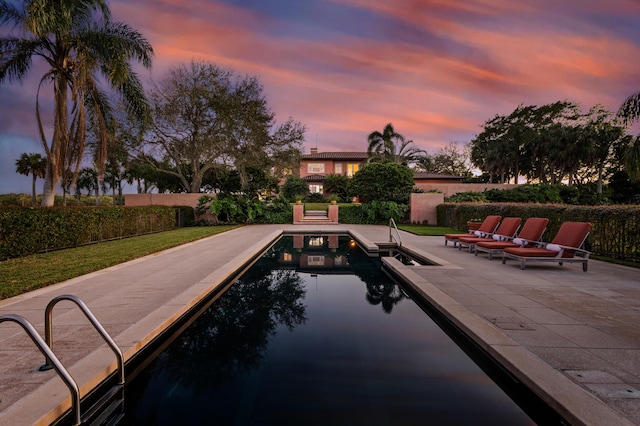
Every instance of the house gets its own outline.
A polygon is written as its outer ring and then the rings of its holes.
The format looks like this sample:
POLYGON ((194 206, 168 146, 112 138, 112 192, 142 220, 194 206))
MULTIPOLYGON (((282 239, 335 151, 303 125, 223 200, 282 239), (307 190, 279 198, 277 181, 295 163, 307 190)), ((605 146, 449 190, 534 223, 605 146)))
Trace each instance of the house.
MULTIPOLYGON (((310 193, 319 193, 325 196, 327 195, 324 190, 324 182, 327 175, 332 174, 341 175, 352 177, 363 165, 367 163, 368 157, 367 152, 318 152, 316 148, 311 148, 310 154, 301 155, 300 162, 299 176, 308 183, 310 193)), ((438 183, 461 183, 464 177, 425 172, 414 172, 414 179, 416 186, 420 187, 420 185, 438 183)))
POLYGON ((330 174, 343 175, 351 177, 367 162, 368 156, 366 152, 326 152, 318 153, 317 148, 311 148, 311 154, 301 155, 299 172, 301 178, 308 182, 310 193, 317 193, 324 194, 324 189, 323 185, 326 176, 330 174))

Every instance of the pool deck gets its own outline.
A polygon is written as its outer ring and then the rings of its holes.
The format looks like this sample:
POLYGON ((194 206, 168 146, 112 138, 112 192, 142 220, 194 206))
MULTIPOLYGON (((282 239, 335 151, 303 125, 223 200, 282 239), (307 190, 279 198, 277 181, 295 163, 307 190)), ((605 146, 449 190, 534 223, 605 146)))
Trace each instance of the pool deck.
MULTIPOLYGON (((423 237, 401 232, 403 245, 436 260, 441 266, 406 266, 393 259, 385 261, 463 331, 575 425, 640 425, 640 270, 593 260, 589 260, 589 272, 583 272, 581 264, 530 263, 523 271, 515 260, 502 264, 498 255, 490 262, 485 254, 473 255, 444 244, 444 237, 423 237)), ((374 247, 374 243, 389 241, 389 228, 384 226, 358 225, 257 225, 240 228, 57 284, 0 302, 0 315, 17 314, 27 318, 44 337, 44 309, 51 299, 62 294, 72 294, 83 300, 122 349, 126 360, 199 301, 203 295, 226 282, 234 273, 283 232, 327 231, 332 233, 350 231, 363 244, 374 247)), ((38 372, 44 358, 17 323, 5 322, 0 325, 0 425, 48 424, 70 406, 69 391, 54 371, 38 372)), ((115 358, 84 316, 70 301, 60 301, 53 310, 53 350, 79 385, 83 395, 116 368, 115 358)))

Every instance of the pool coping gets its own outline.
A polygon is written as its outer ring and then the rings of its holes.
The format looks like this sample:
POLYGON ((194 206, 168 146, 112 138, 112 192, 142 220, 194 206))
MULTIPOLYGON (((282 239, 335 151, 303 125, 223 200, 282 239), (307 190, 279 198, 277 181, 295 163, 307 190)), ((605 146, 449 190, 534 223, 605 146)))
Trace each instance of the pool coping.
MULTIPOLYGON (((454 300, 415 272, 419 268, 458 269, 462 268, 409 244, 402 244, 406 249, 413 250, 436 261, 438 266, 407 266, 392 258, 382 258, 384 262, 409 284, 418 291, 420 295, 454 323, 486 351, 573 424, 606 424, 629 425, 633 424, 597 398, 514 341, 501 331, 454 300)), ((200 281, 188 287, 169 303, 159 306, 151 313, 113 337, 118 341, 127 362, 147 344, 152 341, 172 324, 186 314, 204 298, 234 277, 283 234, 296 233, 348 233, 366 250, 373 252, 378 251, 378 245, 363 234, 348 227, 334 227, 324 229, 283 226, 254 241, 243 251, 200 281), (141 335, 147 336, 141 340, 136 337, 141 335)), ((49 424, 59 418, 71 406, 68 389, 56 376, 33 392, 14 404, 2 413, 1 419, 8 424, 49 424), (41 416, 33 408, 34 404, 47 409, 47 415, 41 416)), ((116 362, 110 349, 102 346, 71 366, 83 396, 116 371, 116 362)), ((0 301, 0 307, 5 307, 24 298, 45 293, 44 289, 30 294, 0 301)), ((77 280, 71 280, 46 288, 60 290, 74 284, 77 280)), ((94 273, 102 274, 121 267, 116 266, 94 273)), ((144 257, 128 263, 143 262, 144 257)), ((164 251, 170 252, 179 248, 164 251)))
POLYGON ((523 383, 551 407, 573 425, 633 425, 633 423, 621 416, 602 401, 573 382, 564 375, 521 346, 498 329, 467 309, 416 273, 414 269, 420 266, 408 266, 393 258, 382 258, 383 263, 398 277, 413 288, 419 295, 491 356, 503 367, 523 383))

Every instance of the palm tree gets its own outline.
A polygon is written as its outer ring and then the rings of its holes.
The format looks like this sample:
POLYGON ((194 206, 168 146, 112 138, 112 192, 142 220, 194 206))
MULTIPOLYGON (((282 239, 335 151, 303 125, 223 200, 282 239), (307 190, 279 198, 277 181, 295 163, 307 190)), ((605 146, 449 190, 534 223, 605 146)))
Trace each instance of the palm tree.
POLYGON ((16 172, 26 176, 32 175, 32 204, 36 206, 36 178, 43 178, 45 174, 47 159, 42 157, 39 153, 34 153, 30 154, 24 153, 16 161, 16 172))
POLYGON ((398 133, 394 130, 393 125, 390 123, 384 127, 383 132, 375 131, 369 134, 368 139, 368 148, 367 152, 369 157, 369 161, 381 160, 401 164, 418 161, 420 157, 426 155, 424 151, 412 145, 413 141, 407 141, 404 136, 398 133))
POLYGON ((111 21, 109 8, 104 0, 72 0, 64 1, 42 0, 30 0, 23 2, 12 2, 0 0, 0 25, 11 24, 19 31, 20 36, 4 35, 0 38, 0 82, 22 80, 30 68, 34 57, 43 58, 49 68, 42 77, 36 95, 36 115, 40 138, 48 159, 44 184, 42 206, 52 206, 56 187, 66 167, 73 163, 76 177, 82 160, 88 119, 92 124, 100 141, 98 155, 99 177, 103 176, 106 159, 106 140, 105 127, 106 117, 110 112, 110 106, 106 96, 98 87, 98 77, 102 79, 122 96, 131 112, 139 116, 148 115, 149 108, 141 83, 130 64, 132 60, 140 62, 147 68, 151 68, 152 47, 142 35, 125 24, 111 21), (39 95, 42 84, 53 83, 54 103, 53 133, 49 144, 46 138, 40 114, 39 95), (73 117, 69 117, 68 101, 72 104, 73 117))

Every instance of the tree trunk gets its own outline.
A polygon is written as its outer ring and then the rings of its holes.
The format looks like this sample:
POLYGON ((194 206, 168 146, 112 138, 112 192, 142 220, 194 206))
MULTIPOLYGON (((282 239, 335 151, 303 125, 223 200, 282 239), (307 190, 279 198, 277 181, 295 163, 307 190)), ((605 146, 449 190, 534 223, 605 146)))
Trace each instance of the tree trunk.
POLYGON ((603 164, 601 163, 598 168, 598 173, 597 190, 597 194, 602 194, 603 180, 603 164))
POLYGON ((41 205, 44 207, 53 207, 55 198, 55 192, 53 188, 51 173, 51 166, 47 164, 44 180, 43 191, 43 195, 41 205))

